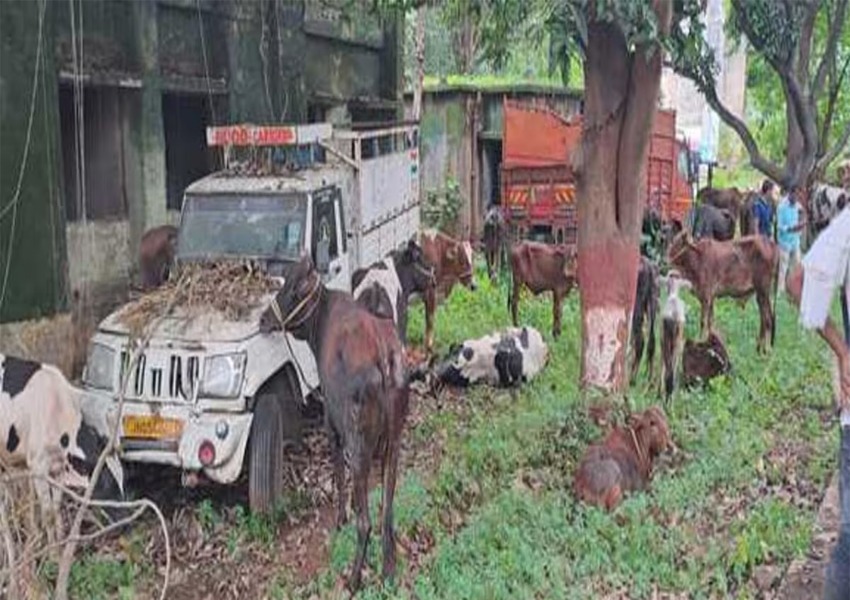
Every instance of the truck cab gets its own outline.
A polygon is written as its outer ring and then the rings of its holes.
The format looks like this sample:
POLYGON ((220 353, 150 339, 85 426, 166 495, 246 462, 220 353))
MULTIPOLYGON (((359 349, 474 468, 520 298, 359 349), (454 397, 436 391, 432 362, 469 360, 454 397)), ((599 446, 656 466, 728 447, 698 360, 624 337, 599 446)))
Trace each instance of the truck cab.
MULTIPOLYGON (((247 469, 251 510, 268 511, 281 499, 284 479, 284 445, 299 438, 301 415, 307 397, 315 396, 319 386, 316 361, 307 344, 282 332, 259 334, 259 316, 274 296, 269 294, 240 318, 229 317, 210 306, 193 310, 177 305, 150 325, 149 338, 132 365, 136 341, 121 317, 144 297, 121 307, 102 321, 92 339, 84 376, 83 411, 120 425, 120 455, 124 462, 150 463, 180 468, 191 482, 201 475, 219 484, 232 484, 247 469), (120 389, 125 379, 123 411, 118 415, 120 389)), ((407 242, 419 229, 418 183, 409 175, 418 169, 417 132, 413 126, 364 131, 333 131, 329 125, 321 127, 265 128, 273 132, 208 131, 208 142, 229 147, 238 143, 264 148, 255 138, 264 135, 277 146, 287 130, 296 141, 279 153, 268 144, 268 158, 288 161, 283 168, 235 163, 190 185, 185 192, 178 234, 175 271, 190 263, 213 264, 220 260, 251 263, 272 278, 280 278, 286 266, 309 252, 328 287, 349 291, 351 270, 378 260, 388 251, 407 242), (390 201, 383 200, 390 191, 396 194, 390 201)))

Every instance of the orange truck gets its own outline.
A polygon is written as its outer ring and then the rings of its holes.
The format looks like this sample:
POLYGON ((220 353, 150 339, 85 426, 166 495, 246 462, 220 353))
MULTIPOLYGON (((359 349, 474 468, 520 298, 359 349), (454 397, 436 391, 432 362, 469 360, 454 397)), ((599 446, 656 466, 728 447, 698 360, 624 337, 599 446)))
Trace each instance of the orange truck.
MULTIPOLYGON (((536 239, 553 243, 576 244, 577 224, 575 179, 571 166, 571 153, 581 141, 581 115, 569 120, 546 108, 530 107, 505 100, 503 116, 503 161, 501 165, 501 188, 502 208, 512 239, 536 239)), ((656 115, 647 161, 647 205, 665 222, 683 225, 693 203, 693 184, 696 174, 686 141, 676 138, 676 116, 674 111, 659 110, 656 115)))

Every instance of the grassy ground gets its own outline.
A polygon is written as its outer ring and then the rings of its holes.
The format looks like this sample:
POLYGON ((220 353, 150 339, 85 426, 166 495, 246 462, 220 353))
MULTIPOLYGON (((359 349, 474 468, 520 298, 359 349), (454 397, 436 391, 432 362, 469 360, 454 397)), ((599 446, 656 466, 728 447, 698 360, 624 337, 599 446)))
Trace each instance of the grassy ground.
MULTIPOLYGON (((591 401, 577 391, 580 348, 578 296, 574 295, 564 304, 564 335, 551 346, 551 362, 541 376, 515 393, 477 389, 453 401, 465 406, 432 411, 406 433, 417 443, 440 448, 437 466, 403 471, 396 499, 396 522, 401 551, 397 585, 383 589, 379 584, 380 544, 374 527, 367 587, 358 598, 648 598, 660 591, 675 597, 756 597, 752 571, 763 563, 783 567, 808 547, 816 506, 833 467, 837 437, 832 419, 827 353, 818 339, 801 331, 789 306, 780 298, 777 348, 767 357, 756 356, 755 344, 759 318, 753 301, 743 310, 730 300, 719 302, 717 319, 732 356, 735 374, 705 390, 678 393, 668 414, 678 451, 660 462, 651 492, 630 497, 612 515, 577 504, 570 491, 571 474, 585 447, 601 434, 586 414, 591 401)), ((441 347, 507 325, 506 290, 481 279, 477 293, 457 290, 438 314, 437 339, 441 347)), ((353 557, 355 533, 351 526, 332 536, 326 566, 309 581, 281 564, 265 584, 264 594, 273 598, 341 597, 341 577, 353 557)), ((106 574, 100 562, 85 559, 75 567, 76 597, 90 597, 92 586, 108 580, 114 596, 131 588, 150 569, 119 564, 106 574)), ((551 312, 549 301, 524 299, 520 318, 549 335, 551 312)), ((637 409, 656 402, 656 394, 642 377, 628 398, 637 409)), ((422 316, 416 308, 409 328, 415 344, 421 340, 422 316)), ((696 308, 692 306, 689 332, 693 336, 696 308)), ((200 521, 214 520, 204 504, 200 521)), ((376 509, 378 492, 371 494, 376 509)))

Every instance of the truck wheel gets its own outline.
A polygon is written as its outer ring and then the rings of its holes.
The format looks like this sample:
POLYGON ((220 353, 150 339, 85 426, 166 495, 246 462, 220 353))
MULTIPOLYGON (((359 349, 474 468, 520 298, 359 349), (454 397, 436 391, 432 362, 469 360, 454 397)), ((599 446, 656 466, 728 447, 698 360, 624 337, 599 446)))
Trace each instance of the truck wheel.
POLYGON ((249 492, 249 504, 253 512, 265 514, 271 513, 282 496, 284 484, 284 448, 282 414, 280 401, 274 393, 267 392, 259 395, 255 405, 250 437, 249 492))

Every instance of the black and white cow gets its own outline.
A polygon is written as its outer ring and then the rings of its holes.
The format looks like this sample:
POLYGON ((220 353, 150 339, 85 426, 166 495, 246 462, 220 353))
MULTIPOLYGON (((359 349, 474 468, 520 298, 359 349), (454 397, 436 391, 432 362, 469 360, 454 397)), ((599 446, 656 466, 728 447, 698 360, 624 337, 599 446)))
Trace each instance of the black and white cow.
POLYGON ((465 341, 462 345, 451 350, 449 356, 436 370, 437 378, 445 384, 462 387, 478 383, 504 387, 515 386, 536 376, 544 367, 548 358, 548 349, 539 331, 531 327, 511 328, 476 339, 465 341))
POLYGON ((812 234, 816 235, 828 225, 833 217, 839 213, 850 201, 850 192, 839 187, 822 184, 813 187, 810 201, 811 221, 812 234))
POLYGON ((433 268, 428 263, 421 248, 413 239, 402 249, 393 251, 384 259, 354 273, 352 277, 353 298, 375 315, 384 318, 391 318, 396 325, 402 342, 406 343, 407 309, 409 298, 415 294, 424 294, 427 289, 435 284, 433 268))
MULTIPOLYGON (((71 385, 60 371, 53 366, 0 354, 0 465, 25 468, 35 474, 34 485, 44 517, 55 519, 58 528, 58 506, 61 501, 61 493, 46 481, 48 477, 69 488, 85 489, 89 482, 89 476, 108 438, 103 425, 84 423, 81 408, 80 392, 71 385)), ((117 499, 123 495, 123 473, 120 462, 112 456, 97 483, 94 495, 95 499, 117 499)))

